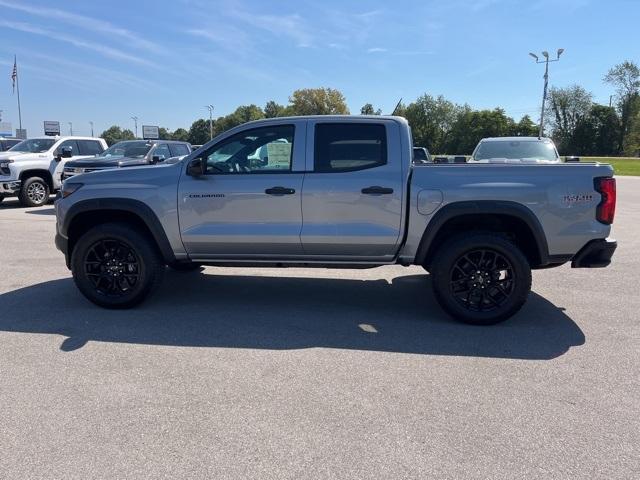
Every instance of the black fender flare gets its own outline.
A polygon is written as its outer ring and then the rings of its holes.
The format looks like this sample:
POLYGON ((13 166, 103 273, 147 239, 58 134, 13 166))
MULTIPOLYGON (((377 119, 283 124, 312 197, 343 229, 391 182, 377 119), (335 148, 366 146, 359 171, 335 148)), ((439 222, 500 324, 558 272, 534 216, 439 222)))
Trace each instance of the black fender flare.
POLYGON ((165 262, 172 263, 176 261, 176 258, 163 227, 154 211, 147 205, 143 202, 135 199, 115 198, 99 198, 95 199, 89 199, 80 201, 72 205, 66 213, 59 232, 64 236, 68 238, 68 231, 74 219, 80 214, 89 212, 112 211, 120 211, 136 215, 146 226, 153 237, 162 255, 165 262))
POLYGON ((479 200, 477 201, 462 201, 450 203, 440 208, 428 223, 424 232, 416 254, 415 264, 423 265, 433 242, 442 227, 451 219, 464 215, 482 214, 487 215, 504 215, 514 217, 524 222, 532 233, 536 244, 538 257, 542 266, 550 262, 549 257, 547 240, 543 228, 535 214, 527 206, 511 201, 479 200))

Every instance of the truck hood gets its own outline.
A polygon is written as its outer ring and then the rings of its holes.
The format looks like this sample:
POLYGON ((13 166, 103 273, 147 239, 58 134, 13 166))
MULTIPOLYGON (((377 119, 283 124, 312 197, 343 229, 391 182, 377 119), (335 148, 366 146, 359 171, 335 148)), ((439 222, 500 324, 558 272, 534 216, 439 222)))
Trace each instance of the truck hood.
POLYGON ((74 168, 111 168, 148 165, 148 161, 144 158, 138 158, 122 157, 114 159, 109 157, 92 157, 84 159, 70 161, 65 164, 65 167, 74 168))
MULTIPOLYGON (((82 183, 86 185, 109 185, 109 188, 122 187, 130 187, 133 185, 141 185, 150 182, 176 182, 181 170, 181 162, 174 164, 164 164, 156 165, 152 168, 147 164, 135 166, 131 166, 128 168, 114 168, 76 175, 74 176, 72 181, 82 183)), ((69 165, 70 161, 65 166, 69 165)))

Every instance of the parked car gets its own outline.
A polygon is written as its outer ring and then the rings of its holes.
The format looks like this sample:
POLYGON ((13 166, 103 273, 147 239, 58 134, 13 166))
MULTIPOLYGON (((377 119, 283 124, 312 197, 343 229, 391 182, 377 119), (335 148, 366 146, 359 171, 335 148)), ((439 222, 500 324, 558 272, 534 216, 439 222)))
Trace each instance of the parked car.
POLYGON ((193 269, 202 265, 364 267, 398 264, 422 266, 430 272, 436 299, 450 315, 473 324, 490 324, 506 319, 523 307, 531 288, 531 269, 552 267, 571 261, 573 267, 602 267, 609 264, 617 243, 608 238, 615 211, 615 182, 611 165, 588 163, 513 166, 497 164, 414 165, 410 127, 403 117, 314 116, 258 120, 229 130, 177 163, 153 167, 134 167, 79 175, 65 182, 61 198, 55 204, 57 219, 56 246, 64 253, 77 287, 92 303, 113 309, 135 306, 160 283, 166 264, 177 269, 193 269), (266 146, 266 159, 251 161, 266 146))
POLYGON ((92 158, 69 162, 65 166, 63 174, 63 181, 78 174, 110 169, 155 164, 174 158, 190 154, 192 150, 190 144, 186 142, 159 140, 132 140, 118 142, 110 147, 99 156, 92 158))
POLYGON ((21 205, 31 207, 40 206, 46 204, 51 193, 58 191, 61 186, 61 176, 65 163, 69 160, 90 157, 103 152, 107 146, 105 141, 100 138, 72 136, 41 137, 24 140, 14 146, 8 151, 0 153, 0 201, 8 196, 18 196, 21 205))
POLYGON ((427 148, 423 147, 413 147, 413 159, 414 163, 419 164, 428 163, 432 163, 433 161, 429 152, 427 148))
POLYGON ((547 138, 529 137, 494 137, 481 139, 468 162, 499 163, 541 163, 545 164, 554 163, 560 163, 561 159, 554 143, 551 139, 547 138))
POLYGON ((21 139, 13 138, 0 137, 0 152, 3 152, 8 150, 14 146, 22 141, 21 139))

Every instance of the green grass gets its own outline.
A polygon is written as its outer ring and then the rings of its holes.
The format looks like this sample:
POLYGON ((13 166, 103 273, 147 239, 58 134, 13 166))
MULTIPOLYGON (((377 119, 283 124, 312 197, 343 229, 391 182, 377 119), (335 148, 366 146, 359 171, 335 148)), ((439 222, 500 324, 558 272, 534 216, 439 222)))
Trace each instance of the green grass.
POLYGON ((610 157, 581 157, 581 162, 598 162, 611 164, 614 168, 616 175, 627 175, 640 176, 640 158, 610 157))

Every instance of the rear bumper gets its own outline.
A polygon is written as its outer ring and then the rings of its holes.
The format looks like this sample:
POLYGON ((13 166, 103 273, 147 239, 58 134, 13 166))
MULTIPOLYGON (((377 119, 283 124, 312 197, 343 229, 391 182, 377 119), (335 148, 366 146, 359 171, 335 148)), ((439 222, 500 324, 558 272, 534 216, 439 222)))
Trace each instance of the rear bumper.
POLYGON ((22 182, 19 180, 12 181, 0 181, 0 194, 9 196, 17 194, 20 191, 22 182))
POLYGON ((614 239, 600 239, 589 241, 573 258, 571 264, 572 268, 600 268, 608 266, 611 262, 611 259, 617 247, 617 243, 614 239))

